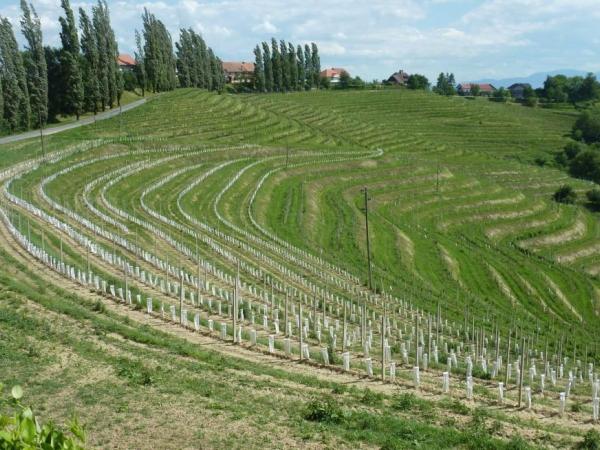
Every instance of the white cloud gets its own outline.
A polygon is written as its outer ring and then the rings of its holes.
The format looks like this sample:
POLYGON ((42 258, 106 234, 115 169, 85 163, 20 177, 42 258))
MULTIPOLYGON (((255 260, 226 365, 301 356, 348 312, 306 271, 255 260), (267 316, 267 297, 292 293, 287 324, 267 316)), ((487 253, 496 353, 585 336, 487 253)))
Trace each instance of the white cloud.
POLYGON ((261 24, 255 25, 252 29, 252 31, 262 33, 273 34, 278 32, 279 31, 277 27, 267 19, 265 19, 261 24))

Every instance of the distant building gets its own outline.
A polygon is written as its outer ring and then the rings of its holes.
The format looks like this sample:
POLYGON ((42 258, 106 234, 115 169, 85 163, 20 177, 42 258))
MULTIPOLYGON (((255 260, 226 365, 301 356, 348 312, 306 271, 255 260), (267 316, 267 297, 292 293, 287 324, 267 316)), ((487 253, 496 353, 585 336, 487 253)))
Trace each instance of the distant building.
POLYGON ((248 83, 252 82, 254 78, 254 73, 255 65, 254 63, 230 61, 228 62, 222 62, 222 66, 225 77, 226 83, 236 84, 237 83, 248 83))
POLYGON ((119 67, 121 71, 132 71, 135 67, 137 64, 134 58, 127 54, 120 54, 117 58, 117 62, 119 67))
POLYGON ((331 67, 333 68, 326 69, 320 72, 320 76, 323 78, 328 78, 331 84, 335 84, 339 83, 341 74, 345 73, 349 75, 348 71, 342 68, 335 68, 331 67))
POLYGON ((486 95, 491 96, 496 89, 494 86, 488 83, 462 83, 457 86, 457 92, 461 95, 467 95, 465 96, 471 95, 473 86, 478 85, 479 87, 479 95, 486 95))
POLYGON ((404 71, 403 70, 399 70, 399 71, 393 74, 387 79, 387 83, 402 86, 406 86, 410 75, 404 71))
POLYGON ((531 85, 528 83, 515 83, 508 87, 509 92, 510 90, 511 96, 515 99, 522 100, 524 97, 524 93, 525 89, 531 89, 531 85))

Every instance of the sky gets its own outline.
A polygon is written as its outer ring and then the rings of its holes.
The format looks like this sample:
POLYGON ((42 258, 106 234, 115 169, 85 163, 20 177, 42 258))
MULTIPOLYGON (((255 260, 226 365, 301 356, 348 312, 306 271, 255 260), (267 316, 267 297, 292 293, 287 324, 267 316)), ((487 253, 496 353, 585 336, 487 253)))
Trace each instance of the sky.
MULTIPOLYGON (((367 80, 384 79, 399 69, 412 73, 422 73, 434 81, 440 71, 456 73, 457 82, 488 78, 504 78, 568 68, 596 72, 600 71, 600 35, 597 31, 600 20, 600 0, 288 0, 284 1, 270 0, 161 0, 137 1, 107 0, 121 53, 134 53, 134 29, 141 27, 141 13, 145 7, 163 21, 176 42, 180 28, 191 28, 202 34, 207 42, 223 60, 253 61, 252 50, 257 43, 274 37, 298 44, 315 41, 319 46, 322 67, 344 67, 352 74, 367 80)), ((31 0, 41 19, 45 44, 59 45, 60 0, 31 0)), ((19 0, 0 0, 0 16, 7 17, 18 28, 19 0)), ((93 2, 72 0, 73 10, 83 8, 89 11, 93 2)), ((17 38, 23 43, 21 33, 16 29, 17 38)))

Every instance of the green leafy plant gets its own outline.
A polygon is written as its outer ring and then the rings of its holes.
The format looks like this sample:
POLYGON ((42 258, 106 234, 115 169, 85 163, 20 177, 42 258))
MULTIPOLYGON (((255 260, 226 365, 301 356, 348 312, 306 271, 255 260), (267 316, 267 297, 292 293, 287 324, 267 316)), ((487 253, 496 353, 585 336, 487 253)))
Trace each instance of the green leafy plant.
POLYGON ((583 441, 578 444, 577 448, 581 449, 590 450, 600 450, 600 432, 594 429, 590 429, 585 435, 583 441))
MULTIPOLYGON (((30 407, 24 406, 21 402, 23 395, 23 389, 18 384, 12 387, 9 400, 1 399, 2 403, 7 403, 14 411, 13 415, 0 414, 0 449, 33 449, 37 448, 51 450, 55 449, 68 450, 76 450, 83 449, 86 440, 85 429, 74 416, 70 424, 70 436, 52 423, 41 424, 30 407)), ((0 383, 0 391, 3 387, 0 383)))
POLYGON ((304 414, 304 419, 311 421, 325 423, 340 423, 344 420, 344 415, 342 410, 334 400, 330 398, 323 399, 312 400, 306 407, 304 414))

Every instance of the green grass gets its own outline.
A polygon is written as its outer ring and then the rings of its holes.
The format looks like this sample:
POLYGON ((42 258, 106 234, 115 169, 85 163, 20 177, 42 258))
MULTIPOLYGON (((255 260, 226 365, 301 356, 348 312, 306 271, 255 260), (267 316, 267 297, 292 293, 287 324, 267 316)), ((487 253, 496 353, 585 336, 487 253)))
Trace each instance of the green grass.
MULTIPOLYGON (((282 310, 285 286, 297 289, 312 299, 314 290, 302 281, 357 304, 367 279, 362 187, 368 187, 374 288, 433 315, 440 310, 454 332, 441 331, 453 349, 473 324, 491 340, 495 323, 500 327, 502 355, 509 329, 529 337, 536 350, 561 351, 585 362, 598 362, 600 243, 596 215, 580 205, 560 207, 550 200, 555 188, 567 182, 582 192, 590 186, 551 167, 534 165, 536 158, 551 159, 563 146, 576 115, 570 110, 536 109, 401 90, 377 92, 315 92, 280 95, 217 95, 195 90, 180 90, 160 96, 123 116, 47 138, 50 153, 99 136, 112 141, 34 170, 12 184, 11 191, 64 221, 74 223, 73 219, 53 209, 37 193, 44 177, 82 161, 123 152, 121 156, 100 160, 60 176, 45 186, 46 195, 79 215, 195 275, 196 232, 200 257, 231 276, 235 273, 234 257, 242 261, 241 281, 262 293, 266 279, 273 279, 277 305, 282 310), (93 207, 127 226, 129 234, 104 221, 84 204, 85 186, 107 173, 110 179, 137 161, 153 161, 172 155, 183 156, 133 173, 108 187, 101 181, 86 196, 93 207), (142 192, 178 170, 182 174, 150 191, 141 203, 142 192), (254 147, 209 152, 205 148, 254 144, 254 147), (179 193, 205 174, 206 178, 179 199, 179 193), (140 225, 117 215, 115 208, 144 222, 140 225), (159 227, 171 241, 156 237, 151 227, 159 227), (184 226, 167 223, 157 213, 184 226), (185 257, 180 250, 183 244, 191 253, 185 257), (345 270, 359 281, 337 270, 332 265, 345 270), (282 252, 292 246, 292 257, 282 252)), ((14 281, 1 271, 2 283, 18 293, 1 304, 20 349, 30 331, 18 327, 9 311, 26 308, 20 317, 44 315, 23 306, 23 297, 95 332, 100 337, 51 336, 49 341, 74 350, 88 368, 110 368, 111 377, 99 384, 100 398, 81 385, 82 405, 118 403, 125 412, 137 389, 152 389, 171 401, 207 396, 212 400, 193 407, 210 412, 216 422, 247 420, 258 429, 264 420, 274 420, 279 430, 289 430, 295 445, 305 440, 325 446, 361 444, 386 448, 500 447, 523 448, 519 441, 499 441, 490 418, 459 419, 472 413, 461 401, 436 402, 369 392, 346 395, 340 385, 255 363, 242 363, 148 327, 140 328, 97 304, 88 304, 53 286, 40 295, 24 280, 14 281), (310 399, 332 390, 339 392, 329 404, 313 403, 312 408, 336 420, 307 420, 301 411, 311 407, 310 399), (279 403, 264 392, 263 376, 281 385, 279 403), (289 382, 311 392, 299 396, 285 389, 289 382), (198 387, 197 370, 208 372, 208 386, 198 387), (99 351, 103 343, 119 349, 114 358, 99 351), (221 388, 216 381, 222 371, 232 375, 221 388), (167 376, 164 366, 182 375, 176 380, 167 376), (245 382, 242 372, 251 371, 253 381, 245 382)), ((40 155, 36 140, 0 147, 0 169, 40 155)), ((46 403, 82 373, 73 369, 59 379, 54 373, 45 380, 51 391, 36 390, 34 398, 46 403)), ((229 436, 204 429, 185 437, 192 445, 209 436, 210 446, 237 446, 248 435, 229 436)), ((400 341, 410 339, 413 323, 406 313, 397 315, 398 303, 388 301, 388 311, 404 333, 402 339, 393 334, 394 359, 399 360, 400 341)), ((30 216, 32 240, 39 245, 44 228, 49 250, 57 256, 60 233, 30 216)), ((248 442, 251 447, 285 447, 276 436, 260 432, 248 442)), ((33 376, 33 365, 15 350, 5 357, 21 362, 24 370, 9 380, 33 376)), ((82 268, 86 264, 80 248, 65 245, 65 260, 82 268)), ((95 424, 99 447, 106 444, 112 424, 95 424)), ((94 261, 94 270, 117 284, 123 276, 115 269, 99 268, 94 261)), ((108 250, 113 244, 77 223, 76 228, 108 250)), ((141 405, 151 417, 160 413, 160 401, 148 400, 141 405)), ((539 434, 555 431, 544 425, 532 426, 518 418, 517 428, 530 428, 539 434)), ((350 347, 355 367, 361 367, 361 344, 355 340, 350 347)), ((343 307, 329 299, 328 315, 341 321, 343 307)), ((375 314, 373 325, 380 322, 381 302, 368 301, 369 314, 375 314)), ((139 257, 120 247, 117 253, 134 266, 139 257)), ((320 361, 319 347, 311 327, 311 357, 320 361)), ((246 314, 256 313, 256 324, 262 324, 262 312, 246 305, 246 314)), ((477 391, 489 403, 493 401, 492 387, 477 391)), ((155 297, 148 286, 136 286, 134 292, 155 297)), ((48 366, 58 360, 59 350, 49 350, 48 366)), ((157 301, 176 305, 176 296, 165 296, 157 301)), ((339 333, 335 364, 342 364, 339 333)), ((164 277, 164 272, 145 262, 145 268, 164 277)), ((262 346, 269 331, 259 326, 262 346)), ((374 331, 374 350, 380 345, 379 331, 374 331)), ((551 410, 556 400, 539 400, 551 410)), ((27 220, 23 215, 19 228, 25 233, 27 220)), ((568 443, 571 427, 560 436, 568 443)), ((101 413, 89 410, 88 420, 101 413)), ((589 395, 582 385, 577 395, 589 395)), ((456 373, 465 374, 462 361, 456 373)), ((512 429, 501 437, 519 434, 512 429)), ((493 418, 507 424, 507 417, 493 418)), ((588 414, 586 405, 578 414, 588 414)))

